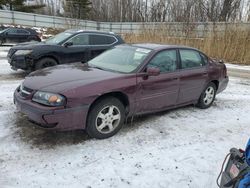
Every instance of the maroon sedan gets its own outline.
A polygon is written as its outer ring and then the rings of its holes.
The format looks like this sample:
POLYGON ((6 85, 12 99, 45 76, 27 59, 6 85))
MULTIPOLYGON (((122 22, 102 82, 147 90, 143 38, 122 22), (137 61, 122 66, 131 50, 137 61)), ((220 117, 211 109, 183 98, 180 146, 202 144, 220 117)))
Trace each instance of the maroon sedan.
POLYGON ((44 128, 58 130, 85 129, 90 136, 101 139, 110 137, 119 131, 127 117, 141 114, 150 113, 192 104, 204 109, 210 107, 214 101, 215 95, 224 90, 228 83, 228 79, 226 67, 223 63, 219 63, 214 61, 198 50, 187 47, 167 45, 149 44, 137 44, 135 45, 121 45, 107 51, 85 64, 60 65, 53 68, 49 68, 34 72, 25 78, 24 82, 17 88, 14 94, 14 100, 17 107, 23 113, 27 114, 30 120, 44 128))

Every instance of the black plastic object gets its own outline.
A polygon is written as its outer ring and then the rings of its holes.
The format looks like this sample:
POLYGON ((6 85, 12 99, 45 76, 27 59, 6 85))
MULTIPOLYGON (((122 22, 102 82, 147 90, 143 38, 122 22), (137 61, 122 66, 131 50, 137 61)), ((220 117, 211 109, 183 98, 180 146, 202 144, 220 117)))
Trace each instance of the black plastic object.
POLYGON ((220 188, 238 188, 239 183, 246 173, 250 171, 250 168, 245 161, 245 158, 244 153, 242 150, 234 148, 233 148, 231 149, 230 150, 230 156, 228 160, 227 164, 224 171, 222 173, 220 185, 220 188))

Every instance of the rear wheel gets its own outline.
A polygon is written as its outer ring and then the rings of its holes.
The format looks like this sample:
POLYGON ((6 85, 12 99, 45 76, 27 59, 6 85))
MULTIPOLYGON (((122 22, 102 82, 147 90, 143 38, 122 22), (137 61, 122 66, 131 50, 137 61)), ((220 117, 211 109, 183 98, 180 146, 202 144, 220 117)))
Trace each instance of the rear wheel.
POLYGON ((92 137, 99 139, 104 139, 112 136, 116 134, 122 127, 124 123, 125 115, 125 110, 124 106, 121 102, 121 101, 116 98, 112 97, 108 97, 103 99, 96 103, 90 111, 88 117, 87 122, 87 126, 86 130, 88 134, 92 137))
POLYGON ((202 93, 199 99, 197 106, 200 108, 205 109, 210 107, 214 101, 216 94, 216 86, 212 81, 211 84, 210 82, 202 93))
POLYGON ((30 38, 29 36, 28 41, 35 41, 40 42, 38 38, 33 36, 31 37, 30 38))
POLYGON ((37 62, 35 66, 35 70, 42 69, 48 67, 54 66, 58 64, 57 63, 56 60, 55 60, 51 58, 43 58, 41 59, 37 62))

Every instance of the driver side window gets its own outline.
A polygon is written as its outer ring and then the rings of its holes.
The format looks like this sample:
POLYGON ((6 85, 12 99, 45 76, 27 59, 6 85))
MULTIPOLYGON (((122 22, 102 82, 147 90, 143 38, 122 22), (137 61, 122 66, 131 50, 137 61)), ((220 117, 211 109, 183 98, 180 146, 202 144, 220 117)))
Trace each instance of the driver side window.
POLYGON ((68 40, 68 42, 72 42, 74 46, 75 45, 89 45, 89 35, 85 34, 81 34, 77 35, 68 40))
POLYGON ((162 51, 155 55, 148 65, 147 67, 159 68, 161 73, 168 72, 172 72, 176 70, 177 68, 177 57, 176 50, 164 50, 166 51, 162 51))

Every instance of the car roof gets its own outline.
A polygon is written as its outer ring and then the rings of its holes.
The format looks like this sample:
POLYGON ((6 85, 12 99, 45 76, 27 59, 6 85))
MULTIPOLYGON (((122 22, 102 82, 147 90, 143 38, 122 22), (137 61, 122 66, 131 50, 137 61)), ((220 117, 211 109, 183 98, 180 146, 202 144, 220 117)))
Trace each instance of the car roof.
POLYGON ((37 34, 36 30, 29 28, 22 28, 29 31, 33 33, 33 34, 37 34))
POLYGON ((29 28, 15 27, 7 27, 3 29, 12 29, 25 30, 31 32, 33 34, 37 34, 37 32, 33 29, 29 28))
POLYGON ((149 43, 141 43, 137 44, 129 44, 132 46, 141 48, 145 48, 153 50, 169 49, 175 48, 190 49, 199 51, 198 49, 186 46, 180 45, 171 45, 165 44, 149 43))
POLYGON ((91 33, 98 34, 102 34, 117 35, 113 32, 109 32, 97 30, 91 30, 77 29, 69 29, 64 32, 77 33, 91 33))

